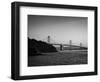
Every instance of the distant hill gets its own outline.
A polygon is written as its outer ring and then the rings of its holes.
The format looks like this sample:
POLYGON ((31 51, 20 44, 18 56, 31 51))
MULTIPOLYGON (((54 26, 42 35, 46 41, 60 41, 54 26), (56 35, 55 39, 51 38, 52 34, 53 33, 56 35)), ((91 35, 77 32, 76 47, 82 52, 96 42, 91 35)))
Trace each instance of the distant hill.
POLYGON ((38 41, 34 39, 29 39, 28 37, 28 55, 31 56, 38 55, 42 55, 42 53, 55 52, 57 52, 56 48, 50 44, 47 43, 42 41, 38 41))

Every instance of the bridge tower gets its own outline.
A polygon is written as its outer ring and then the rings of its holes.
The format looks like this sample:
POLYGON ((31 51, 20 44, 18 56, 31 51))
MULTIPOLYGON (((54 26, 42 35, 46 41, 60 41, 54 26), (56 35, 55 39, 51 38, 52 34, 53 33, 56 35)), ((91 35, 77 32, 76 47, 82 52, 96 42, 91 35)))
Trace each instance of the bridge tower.
POLYGON ((47 37, 47 42, 50 43, 50 36, 47 37))

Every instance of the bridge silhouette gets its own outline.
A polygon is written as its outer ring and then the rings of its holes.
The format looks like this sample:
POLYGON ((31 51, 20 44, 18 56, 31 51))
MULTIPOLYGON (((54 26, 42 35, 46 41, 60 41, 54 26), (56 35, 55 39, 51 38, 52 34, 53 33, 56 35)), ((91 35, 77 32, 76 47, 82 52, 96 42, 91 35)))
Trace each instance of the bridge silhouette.
MULTIPOLYGON (((85 49, 86 51, 87 47, 84 47, 81 42, 77 45, 73 44, 72 40, 69 40, 69 44, 61 43, 55 42, 52 38, 51 40, 51 36, 47 36, 46 40, 42 40, 48 43, 49 44, 53 45, 54 46, 59 46, 59 48, 60 52, 61 51, 69 49, 67 50, 74 50, 72 49, 78 50, 80 50, 83 49, 81 50, 85 49), (65 49, 66 48, 68 49, 65 49)), ((58 48, 58 47, 55 47, 57 48, 58 48)))

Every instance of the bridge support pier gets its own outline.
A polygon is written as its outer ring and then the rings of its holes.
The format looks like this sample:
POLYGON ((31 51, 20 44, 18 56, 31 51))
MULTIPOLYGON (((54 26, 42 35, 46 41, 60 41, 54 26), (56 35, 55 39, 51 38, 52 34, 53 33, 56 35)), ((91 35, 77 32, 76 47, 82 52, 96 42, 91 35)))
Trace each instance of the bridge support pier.
POLYGON ((61 52, 63 49, 63 45, 61 43, 60 48, 61 52))

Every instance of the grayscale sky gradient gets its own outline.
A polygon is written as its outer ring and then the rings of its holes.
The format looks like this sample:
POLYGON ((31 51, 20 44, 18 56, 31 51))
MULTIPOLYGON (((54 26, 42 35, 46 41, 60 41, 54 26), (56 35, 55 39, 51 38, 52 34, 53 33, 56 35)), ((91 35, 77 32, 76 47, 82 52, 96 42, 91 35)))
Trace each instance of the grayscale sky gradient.
POLYGON ((45 40, 47 40, 47 36, 50 36, 51 38, 51 42, 54 42, 68 44, 70 39, 71 41, 72 39, 72 43, 75 44, 80 44, 80 42, 85 46, 87 46, 88 32, 87 34, 88 30, 88 26, 87 28, 88 24, 87 26, 88 22, 88 18, 86 17, 70 17, 54 16, 49 16, 33 15, 28 15, 28 37, 32 39, 41 40, 47 41, 45 40))

